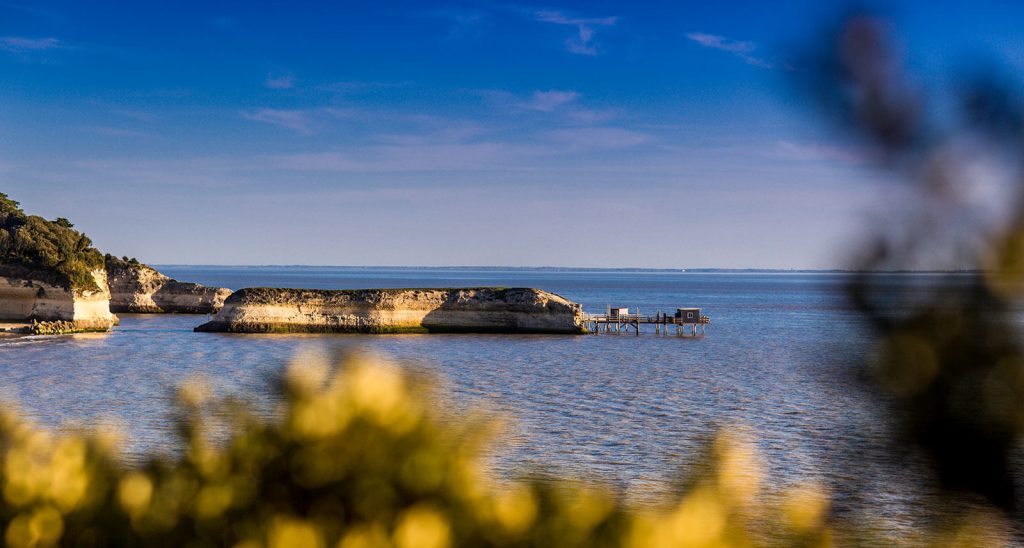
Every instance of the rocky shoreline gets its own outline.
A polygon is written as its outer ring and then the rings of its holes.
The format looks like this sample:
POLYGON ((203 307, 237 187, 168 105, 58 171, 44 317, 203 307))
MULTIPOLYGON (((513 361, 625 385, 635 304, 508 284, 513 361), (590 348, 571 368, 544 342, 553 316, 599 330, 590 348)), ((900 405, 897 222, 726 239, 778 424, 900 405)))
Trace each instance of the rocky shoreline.
POLYGON ((581 306, 553 293, 531 288, 422 288, 400 289, 322 290, 265 288, 246 288, 232 294, 213 320, 195 328, 197 332, 262 333, 436 333, 440 332, 584 334, 581 306))
POLYGON ((119 322, 114 313, 168 313, 217 314, 212 320, 195 328, 199 332, 262 333, 433 333, 440 332, 585 334, 581 305, 540 289, 486 287, 331 290, 248 288, 233 294, 229 289, 177 281, 132 258, 101 254, 87 237, 65 218, 50 220, 24 213, 19 203, 0 193, 0 322, 17 322, 17 327, 3 326, 0 334, 61 334, 108 331, 119 322))
POLYGON ((133 259, 102 255, 86 235, 74 229, 74 225, 65 217, 51 220, 25 213, 17 202, 0 191, 0 322, 10 321, 24 324, 16 329, 4 328, 3 333, 63 334, 81 332, 109 331, 118 321, 113 312, 215 314, 231 291, 224 288, 209 288, 198 284, 178 282, 133 259))
POLYGON ((18 268, 0 268, 0 297, 0 321, 16 322, 23 325, 2 330, 8 334, 30 334, 45 335, 108 331, 119 323, 115 313, 164 313, 209 314, 217 312, 231 293, 230 289, 206 287, 199 284, 178 282, 141 263, 135 262, 123 267, 114 265, 108 269, 97 269, 91 272, 95 289, 65 288, 50 281, 46 272, 36 272, 18 268))

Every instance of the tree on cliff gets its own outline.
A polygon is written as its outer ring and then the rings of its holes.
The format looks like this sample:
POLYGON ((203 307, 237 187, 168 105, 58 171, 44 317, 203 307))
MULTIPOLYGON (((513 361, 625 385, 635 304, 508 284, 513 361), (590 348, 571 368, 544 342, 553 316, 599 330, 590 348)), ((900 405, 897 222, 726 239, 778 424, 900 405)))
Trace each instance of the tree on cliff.
POLYGON ((18 203, 0 192, 0 273, 14 274, 36 278, 71 289, 89 290, 98 288, 90 272, 104 267, 103 257, 94 247, 88 237, 72 228, 72 224, 66 219, 61 218, 51 222, 39 216, 26 215, 18 203))
POLYGON ((10 199, 6 193, 0 193, 0 213, 4 213, 17 212, 21 211, 19 202, 10 199))

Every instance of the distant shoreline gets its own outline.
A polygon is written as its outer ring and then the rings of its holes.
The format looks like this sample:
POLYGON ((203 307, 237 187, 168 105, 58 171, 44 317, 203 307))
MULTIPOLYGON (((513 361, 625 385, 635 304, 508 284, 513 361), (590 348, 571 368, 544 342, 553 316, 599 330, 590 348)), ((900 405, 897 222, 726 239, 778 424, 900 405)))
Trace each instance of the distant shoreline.
POLYGON ((595 273, 610 272, 700 274, 714 273, 735 274, 934 274, 982 274, 980 270, 854 270, 834 269, 772 269, 750 268, 635 268, 623 267, 615 268, 607 267, 501 266, 388 266, 384 265, 364 266, 340 265, 306 265, 302 264, 282 265, 226 265, 204 264, 177 264, 168 263, 151 265, 160 268, 234 268, 287 269, 292 268, 350 270, 354 271, 367 270, 390 270, 413 271, 417 270, 499 272, 509 271, 530 272, 591 272, 595 273))

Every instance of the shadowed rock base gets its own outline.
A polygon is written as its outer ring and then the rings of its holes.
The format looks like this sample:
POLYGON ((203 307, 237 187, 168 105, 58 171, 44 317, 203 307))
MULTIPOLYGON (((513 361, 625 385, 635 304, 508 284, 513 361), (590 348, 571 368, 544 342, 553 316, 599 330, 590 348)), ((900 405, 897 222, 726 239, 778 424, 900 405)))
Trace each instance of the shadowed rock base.
POLYGON ((115 316, 112 321, 108 320, 79 320, 65 321, 61 320, 51 321, 34 321, 30 324, 22 329, 22 333, 36 335, 60 335, 78 333, 103 332, 109 331, 112 327, 118 324, 117 318, 115 316))

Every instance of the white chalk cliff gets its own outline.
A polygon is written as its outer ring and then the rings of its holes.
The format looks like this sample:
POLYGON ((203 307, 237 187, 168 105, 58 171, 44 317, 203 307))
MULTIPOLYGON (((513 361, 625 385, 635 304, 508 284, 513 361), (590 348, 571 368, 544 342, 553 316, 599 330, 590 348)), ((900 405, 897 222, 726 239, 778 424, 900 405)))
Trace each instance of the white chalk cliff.
POLYGON ((180 282, 162 274, 151 267, 136 261, 126 261, 108 256, 106 262, 111 294, 111 310, 115 312, 136 313, 189 313, 204 314, 217 312, 231 293, 230 289, 204 286, 196 283, 180 282))
POLYGON ((28 274, 9 277, 0 277, 0 319, 11 321, 60 321, 73 323, 75 331, 105 331, 110 329, 117 321, 110 309, 110 295, 105 270, 100 269, 90 272, 98 288, 89 290, 69 289, 38 279, 28 274))

